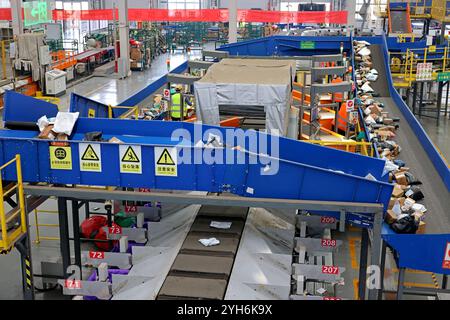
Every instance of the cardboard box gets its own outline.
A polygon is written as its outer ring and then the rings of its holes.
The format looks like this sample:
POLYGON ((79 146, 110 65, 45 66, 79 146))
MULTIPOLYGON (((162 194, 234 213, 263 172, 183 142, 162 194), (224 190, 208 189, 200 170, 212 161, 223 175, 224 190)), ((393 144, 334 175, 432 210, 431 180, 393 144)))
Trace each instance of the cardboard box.
POLYGON ((398 199, 399 198, 391 197, 389 202, 388 209, 392 209, 395 204, 395 203, 398 199))
POLYGON ((426 223, 424 221, 420 221, 418 229, 416 233, 417 234, 425 234, 426 232, 426 223))
POLYGON ((406 198, 405 197, 402 197, 398 198, 398 199, 400 206, 403 206, 406 198))
POLYGON ((395 222, 396 220, 397 222, 397 217, 395 213, 391 210, 387 210, 387 213, 385 217, 385 221, 389 224, 391 224, 395 222))
POLYGON ((54 126, 55 125, 51 125, 53 124, 46 126, 38 136, 39 139, 45 139, 54 140, 57 134, 52 131, 54 126))
POLYGON ((398 184, 405 186, 409 185, 408 184, 408 182, 406 177, 404 173, 402 172, 398 172, 394 174, 395 176, 395 180, 396 180, 398 184))
POLYGON ((393 197, 398 198, 402 197, 404 194, 404 190, 399 186, 401 185, 395 184, 392 194, 393 197))
POLYGON ((123 143, 122 141, 115 137, 113 137, 109 140, 108 141, 108 142, 113 143, 123 143))
POLYGON ((68 141, 69 139, 67 135, 63 133, 58 133, 56 137, 56 140, 64 141, 68 141))
POLYGON ((142 53, 140 49, 138 48, 131 48, 130 51, 130 58, 133 60, 141 60, 142 58, 142 53))

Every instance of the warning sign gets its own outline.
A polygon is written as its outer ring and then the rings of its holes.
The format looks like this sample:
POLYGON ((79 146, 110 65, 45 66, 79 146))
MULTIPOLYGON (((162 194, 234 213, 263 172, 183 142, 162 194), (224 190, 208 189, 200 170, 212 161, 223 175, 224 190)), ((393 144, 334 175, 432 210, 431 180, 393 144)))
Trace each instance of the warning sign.
POLYGON ((50 157, 50 168, 57 170, 72 170, 72 161, 71 148, 69 144, 64 142, 52 142, 49 147, 50 157))
POLYGON ((95 109, 89 109, 88 112, 88 118, 95 118, 96 114, 95 109))
POLYGON ((178 176, 177 167, 177 149, 173 148, 155 147, 154 156, 155 154, 155 176, 167 176, 174 177, 178 176))
POLYGON ((98 172, 102 172, 101 159, 101 148, 100 144, 81 143, 79 144, 80 166, 80 171, 98 172))
POLYGON ((346 110, 347 112, 351 112, 354 111, 354 101, 352 98, 351 100, 347 100, 346 103, 346 110))
POLYGON ((445 269, 450 269, 450 242, 448 242, 446 246, 442 268, 445 269))
POLYGON ((125 173, 142 174, 142 164, 141 151, 141 147, 139 146, 119 145, 120 167, 120 173, 125 173))
POLYGON ((164 89, 163 94, 165 99, 170 100, 170 90, 168 89, 164 89))

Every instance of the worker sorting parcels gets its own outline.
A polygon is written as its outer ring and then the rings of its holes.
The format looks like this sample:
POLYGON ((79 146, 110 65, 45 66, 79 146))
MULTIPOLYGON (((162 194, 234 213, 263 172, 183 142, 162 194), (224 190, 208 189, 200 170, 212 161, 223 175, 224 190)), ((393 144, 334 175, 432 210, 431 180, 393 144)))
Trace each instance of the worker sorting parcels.
MULTIPOLYGON (((171 89, 171 117, 172 121, 180 121, 181 119, 181 112, 183 95, 182 92, 182 87, 183 86, 180 85, 176 86, 175 90, 171 89)), ((183 119, 186 119, 188 115, 188 106, 192 108, 192 102, 186 97, 184 98, 183 119)))

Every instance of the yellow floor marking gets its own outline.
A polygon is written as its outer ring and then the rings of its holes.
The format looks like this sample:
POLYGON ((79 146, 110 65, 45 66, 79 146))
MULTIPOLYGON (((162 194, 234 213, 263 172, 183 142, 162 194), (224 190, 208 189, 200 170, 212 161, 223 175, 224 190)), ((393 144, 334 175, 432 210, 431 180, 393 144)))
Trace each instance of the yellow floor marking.
POLYGON ((404 282, 404 286, 407 287, 413 287, 430 288, 435 288, 434 284, 421 283, 411 282, 404 282))
POLYGON ((354 278, 356 279, 353 279, 354 296, 354 300, 359 300, 358 287, 359 282, 358 279, 354 278))
POLYGON ((349 248, 351 261, 351 265, 352 269, 358 269, 358 264, 356 256, 355 240, 353 239, 349 239, 349 248))

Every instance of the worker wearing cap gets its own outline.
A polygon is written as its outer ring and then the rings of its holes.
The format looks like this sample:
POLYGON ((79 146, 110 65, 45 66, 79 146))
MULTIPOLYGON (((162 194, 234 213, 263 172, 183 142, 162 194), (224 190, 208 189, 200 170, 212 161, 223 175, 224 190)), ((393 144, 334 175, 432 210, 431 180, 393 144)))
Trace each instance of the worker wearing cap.
MULTIPOLYGON (((181 117, 181 105, 183 96, 181 92, 183 87, 179 86, 178 85, 175 89, 175 91, 171 96, 171 114, 172 121, 180 121, 181 117)), ((185 119, 187 116, 187 105, 191 105, 190 100, 189 102, 186 98, 185 101, 185 106, 183 112, 183 118, 185 119)))

